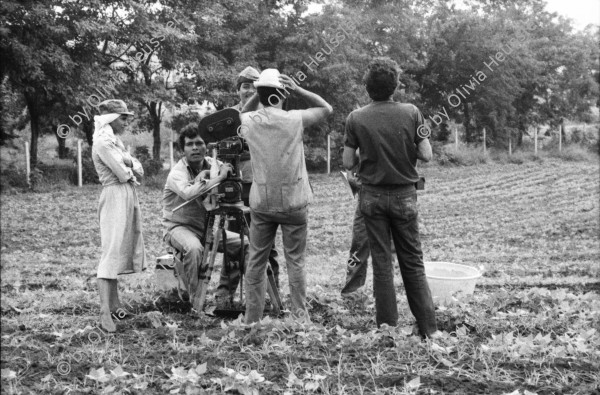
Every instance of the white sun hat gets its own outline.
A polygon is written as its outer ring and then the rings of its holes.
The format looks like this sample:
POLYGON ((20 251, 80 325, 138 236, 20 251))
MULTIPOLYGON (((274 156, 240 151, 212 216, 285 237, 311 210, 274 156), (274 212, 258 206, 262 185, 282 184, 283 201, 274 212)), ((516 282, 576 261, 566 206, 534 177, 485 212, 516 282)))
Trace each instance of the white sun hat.
POLYGON ((254 82, 254 85, 256 88, 261 87, 267 87, 283 89, 284 88, 283 84, 279 80, 280 74, 278 70, 270 68, 271 69, 266 69, 262 71, 257 81, 254 82))

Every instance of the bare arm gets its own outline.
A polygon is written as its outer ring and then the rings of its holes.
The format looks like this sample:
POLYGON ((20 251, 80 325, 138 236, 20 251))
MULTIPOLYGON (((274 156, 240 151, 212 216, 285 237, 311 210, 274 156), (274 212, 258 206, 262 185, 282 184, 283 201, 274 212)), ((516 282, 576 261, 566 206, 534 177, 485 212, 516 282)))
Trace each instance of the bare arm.
POLYGON ((424 139, 418 143, 417 148, 417 158, 425 162, 429 162, 432 158, 432 148, 430 144, 429 139, 426 138, 424 139))

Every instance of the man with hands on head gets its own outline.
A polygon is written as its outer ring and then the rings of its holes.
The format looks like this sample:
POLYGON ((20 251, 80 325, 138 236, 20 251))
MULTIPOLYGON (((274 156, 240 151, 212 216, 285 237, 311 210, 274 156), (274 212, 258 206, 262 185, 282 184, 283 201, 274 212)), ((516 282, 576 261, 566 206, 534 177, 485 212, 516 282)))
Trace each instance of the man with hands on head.
POLYGON ((305 253, 306 249, 308 205, 313 199, 307 173, 303 145, 303 130, 325 120, 332 112, 332 108, 323 98, 296 85, 289 76, 281 75, 277 69, 265 69, 254 84, 258 91, 246 104, 242 111, 240 133, 247 141, 252 159, 253 181, 250 193, 251 224, 249 237, 250 241, 250 255, 245 277, 246 287, 246 324, 260 321, 264 310, 266 287, 266 263, 278 229, 281 225, 291 299, 291 310, 293 315, 304 320, 309 320, 305 304, 306 290, 305 253), (291 94, 297 95, 309 104, 310 109, 283 111, 283 101, 291 94), (259 101, 262 107, 258 112, 259 101))
MULTIPOLYGON (((233 108, 241 112, 244 106, 256 92, 253 82, 259 79, 259 73, 255 68, 248 66, 239 74, 236 80, 237 91, 240 101, 233 108)), ((244 150, 240 157, 239 167, 242 181, 242 199, 245 206, 250 207, 249 198, 253 177, 250 151, 244 150)), ((269 253, 269 261, 277 288, 279 288, 279 264, 277 260, 278 253, 274 245, 269 253)), ((249 227, 251 222, 250 214, 246 214, 246 220, 249 227)), ((236 228, 234 231, 238 232, 241 230, 236 228)))
MULTIPOLYGON (((201 242, 206 232, 211 230, 204 229, 207 212, 202 202, 206 194, 214 187, 227 178, 228 173, 232 171, 232 166, 227 163, 218 162, 220 172, 216 178, 210 179, 210 169, 213 163, 213 158, 205 156, 207 151, 206 145, 199 133, 198 124, 192 123, 183 128, 178 139, 179 150, 183 151, 184 156, 173 168, 167 178, 162 200, 163 210, 164 241, 183 254, 182 266, 176 268, 177 273, 183 280, 192 302, 199 289, 198 272, 200 268, 204 247, 201 242), (196 200, 175 211, 172 210, 190 200, 196 200)), ((217 297, 229 297, 233 295, 240 279, 239 262, 241 244, 239 234, 227 231, 227 252, 231 269, 228 273, 226 267, 222 268, 219 286, 217 290, 217 297)), ((222 253, 222 243, 219 247, 222 253)))

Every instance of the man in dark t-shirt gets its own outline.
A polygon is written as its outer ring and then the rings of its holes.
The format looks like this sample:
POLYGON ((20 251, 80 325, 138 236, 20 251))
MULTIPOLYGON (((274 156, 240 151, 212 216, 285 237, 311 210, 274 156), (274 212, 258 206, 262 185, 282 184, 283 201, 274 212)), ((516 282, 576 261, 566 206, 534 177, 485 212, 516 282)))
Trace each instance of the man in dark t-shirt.
POLYGON ((356 164, 356 150, 359 149, 359 175, 362 185, 359 199, 360 209, 364 217, 372 256, 374 297, 376 302, 376 321, 378 326, 385 324, 396 327, 398 318, 394 280, 394 272, 391 261, 390 234, 395 246, 410 309, 416 319, 420 334, 425 337, 438 337, 433 302, 425 274, 418 226, 415 184, 419 179, 416 167, 417 159, 429 161, 432 155, 428 131, 421 114, 414 105, 397 103, 391 99, 398 84, 398 65, 388 58, 378 58, 371 62, 364 78, 367 91, 373 102, 366 106, 352 112, 347 118, 345 135, 343 160, 345 168, 350 169, 356 164))

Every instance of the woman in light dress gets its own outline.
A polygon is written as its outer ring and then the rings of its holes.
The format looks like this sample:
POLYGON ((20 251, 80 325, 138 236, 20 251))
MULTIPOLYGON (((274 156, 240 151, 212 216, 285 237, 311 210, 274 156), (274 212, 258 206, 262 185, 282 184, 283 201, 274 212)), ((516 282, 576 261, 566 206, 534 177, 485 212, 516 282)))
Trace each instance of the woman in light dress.
POLYGON ((128 117, 133 115, 122 100, 107 100, 99 104, 101 115, 94 117, 95 127, 93 138, 92 158, 103 189, 100 196, 98 212, 99 216, 102 251, 97 273, 97 280, 100 299, 100 327, 108 332, 116 332, 116 325, 112 318, 123 318, 128 314, 120 306, 117 285, 117 275, 122 274, 137 273, 146 269, 146 263, 142 232, 142 217, 136 190, 138 179, 143 176, 143 169, 139 161, 131 156, 117 135, 122 134, 128 122, 128 117))

